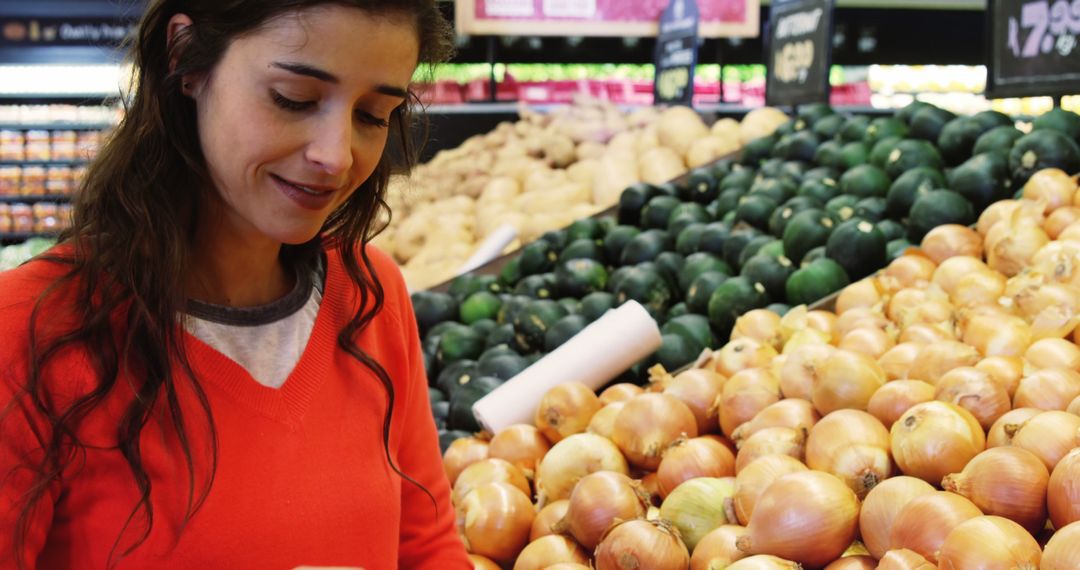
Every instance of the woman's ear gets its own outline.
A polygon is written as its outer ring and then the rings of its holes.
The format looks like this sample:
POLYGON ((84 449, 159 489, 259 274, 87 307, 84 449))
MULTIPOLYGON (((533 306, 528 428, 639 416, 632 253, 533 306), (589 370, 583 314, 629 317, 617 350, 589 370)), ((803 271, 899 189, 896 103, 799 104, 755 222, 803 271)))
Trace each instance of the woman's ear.
MULTIPOLYGON (((172 16, 169 21, 167 28, 167 47, 169 55, 169 72, 172 73, 175 69, 177 65, 177 56, 174 52, 174 47, 178 41, 184 41, 190 26, 194 23, 188 15, 179 13, 172 16)), ((190 96, 193 94, 191 80, 187 77, 183 77, 182 92, 186 95, 190 96)))

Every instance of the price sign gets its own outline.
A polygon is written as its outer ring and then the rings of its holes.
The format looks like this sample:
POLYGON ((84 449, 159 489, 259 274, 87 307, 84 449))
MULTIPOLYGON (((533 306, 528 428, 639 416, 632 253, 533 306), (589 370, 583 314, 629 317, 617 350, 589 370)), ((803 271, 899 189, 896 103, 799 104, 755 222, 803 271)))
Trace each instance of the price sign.
POLYGON ((694 69, 697 62, 699 13, 696 0, 672 0, 661 16, 654 59, 655 67, 654 92, 654 102, 659 103, 692 105, 694 69))
POLYGON ((1080 92, 1080 0, 990 0, 988 11, 989 51, 987 93, 992 97, 1067 94, 1080 92))
POLYGON ((833 0, 774 0, 770 13, 766 53, 766 65, 768 70, 766 82, 766 104, 771 105, 795 105, 812 102, 827 102, 829 97, 829 71, 831 63, 831 47, 833 0))

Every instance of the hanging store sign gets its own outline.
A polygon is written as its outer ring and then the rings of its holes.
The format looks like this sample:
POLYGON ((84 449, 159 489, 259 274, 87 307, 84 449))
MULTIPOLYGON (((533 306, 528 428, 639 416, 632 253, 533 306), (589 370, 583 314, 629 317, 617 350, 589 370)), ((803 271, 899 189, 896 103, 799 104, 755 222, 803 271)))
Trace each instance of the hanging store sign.
POLYGON ((658 104, 676 104, 691 105, 694 91, 694 69, 697 64, 699 11, 696 0, 672 0, 661 16, 654 59, 655 68, 654 91, 654 101, 658 104))
POLYGON ((770 11, 766 52, 766 105, 789 106, 814 102, 828 102, 830 90, 829 75, 831 64, 833 0, 773 0, 770 11))
MULTIPOLYGON (((658 22, 669 0, 455 0, 455 20, 458 33, 484 35, 567 36, 657 36, 659 31, 658 22)), ((756 37, 759 33, 759 0, 698 0, 700 16, 699 36, 708 38, 725 37, 756 37)))
POLYGON ((1080 0, 990 0, 987 12, 988 56, 987 94, 993 97, 1080 94, 1080 0))
POLYGON ((9 47, 93 46, 119 46, 134 30, 135 22, 126 23, 113 20, 95 19, 35 18, 0 18, 0 46, 9 47))

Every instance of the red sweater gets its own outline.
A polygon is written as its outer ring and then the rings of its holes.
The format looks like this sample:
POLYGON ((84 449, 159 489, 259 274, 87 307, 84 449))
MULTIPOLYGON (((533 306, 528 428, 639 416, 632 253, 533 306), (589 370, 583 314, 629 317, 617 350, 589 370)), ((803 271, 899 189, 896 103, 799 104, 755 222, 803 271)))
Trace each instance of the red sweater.
MULTIPOLYGON (((159 414, 143 429, 141 443, 144 466, 152 482, 153 527, 146 542, 118 563, 117 568, 194 569, 204 568, 289 569, 299 565, 356 566, 366 569, 472 569, 455 529, 449 486, 444 474, 427 393, 415 321, 405 285, 393 261, 373 248, 368 249, 386 293, 385 306, 359 338, 359 345, 382 364, 392 379, 396 395, 388 446, 397 466, 435 495, 438 509, 423 492, 391 471, 383 449, 382 420, 389 399, 377 376, 337 346, 337 335, 359 304, 358 294, 347 277, 339 255, 329 251, 324 297, 309 342, 298 364, 280 390, 260 385, 239 365, 185 332, 183 341, 192 366, 210 402, 219 442, 218 465, 210 494, 197 514, 181 529, 187 506, 189 477, 170 422, 159 414)), ((25 558, 38 568, 103 568, 139 496, 132 475, 116 446, 118 420, 131 396, 128 380, 120 378, 108 399, 83 422, 79 433, 87 451, 68 464, 34 513, 25 558)), ((64 269, 57 264, 35 261, 0 276, 0 569, 15 568, 12 542, 20 497, 31 479, 19 466, 41 454, 33 426, 48 433, 48 424, 23 401, 10 406, 26 375, 28 318, 37 295, 64 269)), ((95 378, 87 355, 68 349, 45 370, 48 392, 60 401, 91 389, 95 378)), ((204 416, 190 388, 179 390, 201 484, 206 480, 207 439, 204 416)), ((121 539, 120 553, 144 531, 143 519, 137 516, 121 539)), ((71 308, 50 306, 39 322, 63 324, 71 308)))

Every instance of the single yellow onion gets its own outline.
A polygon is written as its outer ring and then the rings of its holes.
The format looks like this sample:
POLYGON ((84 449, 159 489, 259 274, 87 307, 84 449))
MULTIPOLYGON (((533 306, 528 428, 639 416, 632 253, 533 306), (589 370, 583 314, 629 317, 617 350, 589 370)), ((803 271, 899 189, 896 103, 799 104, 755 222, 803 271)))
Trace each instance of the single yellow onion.
POLYGON ((890 546, 890 535, 894 521, 906 505, 915 498, 935 492, 935 488, 921 479, 907 476, 896 476, 881 482, 870 491, 861 505, 859 522, 862 541, 872 555, 879 558, 885 555, 890 546))
POLYGON ((870 414, 859 410, 845 409, 835 411, 825 416, 811 429, 806 446, 806 464, 810 469, 827 472, 841 479, 861 499, 880 482, 892 475, 892 461, 889 448, 890 442, 890 433, 879 420, 870 414))
POLYGON ((885 383, 885 373, 875 360, 863 354, 850 351, 836 350, 826 361, 812 389, 811 400, 818 412, 824 415, 837 410, 847 408, 865 410, 873 393, 885 383))
POLYGON ((890 320, 896 323, 904 323, 907 319, 907 315, 911 313, 927 300, 927 294, 926 289, 910 287, 902 289, 891 295, 885 307, 885 316, 890 320))
POLYGON ((505 460, 493 458, 489 458, 473 464, 463 470, 453 485, 452 494, 453 501, 456 503, 460 501, 471 491, 480 486, 495 482, 502 482, 510 484, 519 489, 528 497, 531 493, 529 482, 521 470, 505 460))
POLYGON ((593 390, 579 382, 566 382, 549 389, 540 400, 535 415, 535 424, 540 431, 549 441, 556 443, 569 436, 586 430, 592 417, 603 405, 593 390))
POLYGON ((1065 410, 1074 398, 1080 395, 1080 374, 1073 370, 1065 368, 1045 368, 1033 373, 1021 380, 1013 398, 1013 407, 1027 407, 1048 410, 1065 410))
POLYGON ((871 308, 882 302, 885 293, 879 281, 873 277, 867 277, 845 287, 839 292, 835 305, 835 311, 837 315, 841 315, 848 310, 854 308, 871 308))
POLYGON ((909 549, 897 549, 887 551, 880 560, 876 570, 938 570, 937 565, 931 563, 924 557, 916 552, 909 549))
POLYGON ((966 410, 948 402, 933 401, 918 404, 909 409, 891 428, 891 449, 897 465, 905 474, 917 477, 935 485, 939 484, 945 475, 960 471, 967 462, 985 448, 985 435, 977 420, 966 410))
POLYGON ((1080 567, 1080 522, 1074 522, 1057 530, 1047 543, 1043 551, 1040 567, 1040 570, 1074 570, 1080 567))
POLYGON ((986 445, 987 449, 1002 446, 1010 446, 1015 435, 1026 422, 1044 411, 1033 408, 1014 408, 1000 417, 991 427, 987 433, 987 441, 986 445))
POLYGON ((630 463, 636 467, 654 471, 659 465, 663 451, 680 437, 697 437, 697 424, 693 413, 681 400, 666 394, 647 393, 635 397, 626 402, 616 418, 612 440, 619 448, 630 463))
POLYGON ((760 430, 740 444, 735 464, 735 472, 739 472, 755 460, 768 455, 781 454, 790 456, 798 460, 803 461, 805 454, 806 432, 804 428, 773 427, 760 430))
POLYGON ((1073 201, 1073 195, 1077 188, 1076 178, 1057 168, 1047 168, 1035 172, 1025 184, 1022 190, 1024 199, 1040 203, 1044 208, 1044 213, 1049 214, 1060 207, 1072 205, 1073 201))
POLYGON ((590 561, 589 556, 584 549, 572 539, 561 535, 551 534, 540 538, 530 543, 523 549, 514 563, 513 570, 545 570, 551 566, 561 563, 576 563, 588 565, 590 561))
POLYGON ((1062 338, 1044 338, 1031 343, 1023 357, 1032 365, 1037 368, 1058 368, 1075 369, 1080 368, 1080 347, 1062 338))
POLYGON ((1013 213, 1020 205, 1019 201, 1011 199, 1001 200, 989 205, 980 215, 977 221, 976 229, 979 234, 985 237, 991 228, 999 222, 1011 219, 1013 213))
POLYGON ((1047 515, 1046 503, 1047 487, 1050 476, 1045 466, 1038 457, 1026 450, 1016 447, 995 447, 982 452, 971 460, 961 472, 948 475, 942 481, 942 488, 968 498, 985 514, 1005 517, 1023 526, 1030 533, 1036 533, 1043 528, 1047 515))
POLYGON ((762 554, 741 558, 730 565, 725 567, 728 570, 802 570, 803 566, 799 563, 783 559, 776 556, 762 554))
POLYGON ((962 225, 954 224, 945 224, 935 228, 926 234, 921 243, 921 249, 934 263, 939 264, 950 258, 958 256, 967 256, 981 259, 983 252, 982 237, 974 230, 962 225))
POLYGON ((576 539, 579 544, 590 550, 594 549, 606 532, 619 521, 645 517, 647 506, 647 497, 640 490, 640 484, 620 473, 602 471, 589 474, 578 482, 571 493, 567 513, 552 529, 559 533, 568 533, 576 539))
POLYGON ((596 570, 635 570, 648 568, 658 570, 685 570, 690 565, 690 555, 686 546, 668 522, 661 520, 653 521, 640 519, 620 523, 608 533, 597 547, 595 553, 596 570))
POLYGON ((1080 520, 1080 447, 1073 449, 1061 459, 1055 467, 1050 477, 1047 490, 1047 501, 1050 518, 1056 528, 1061 528, 1080 520))
POLYGON ((601 392, 599 396, 601 403, 605 406, 615 402, 624 401, 644 392, 643 388, 637 385, 628 383, 618 383, 608 387, 601 392))
POLYGON ((666 497, 673 490, 685 481, 701 477, 729 477, 735 475, 735 456, 726 446, 714 439, 705 437, 681 439, 673 443, 664 453, 656 473, 658 482, 659 496, 666 497))
POLYGON ((788 398, 771 404, 758 413, 754 418, 738 427, 732 435, 732 439, 738 444, 758 431, 772 427, 783 427, 809 430, 821 417, 808 400, 797 398, 788 398))
POLYGON ((673 490, 665 499, 660 507, 660 517, 673 525, 690 552, 694 551, 700 540, 710 531, 723 525, 737 523, 737 518, 732 506, 735 489, 735 477, 716 478, 701 477, 684 482, 673 490))
POLYGON ((1015 223, 1005 228, 999 236, 988 235, 986 243, 987 263, 989 267, 1010 277, 1018 274, 1031 264, 1031 260, 1038 251, 1049 242, 1049 237, 1039 224, 1035 223, 1015 223))
POLYGON ((904 548, 917 552, 931 562, 938 563, 937 555, 948 534, 957 526, 966 520, 974 518, 983 514, 971 501, 959 495, 943 491, 936 491, 911 499, 895 518, 890 534, 890 550, 904 548))
POLYGON ((983 272, 988 269, 987 265, 979 258, 968 256, 953 256, 936 266, 931 281, 938 286, 951 297, 955 292, 955 288, 963 277, 969 274, 977 272, 983 272))
POLYGON ((690 570, 715 570, 719 568, 726 568, 734 562, 747 556, 737 549, 736 542, 738 538, 747 534, 746 527, 727 523, 710 531, 701 538, 692 552, 690 563, 690 570))
POLYGON ((813 387, 826 361, 836 348, 827 344, 809 344, 801 346, 789 353, 781 368, 779 383, 783 397, 789 399, 795 398, 808 401, 812 398, 813 387))
POLYGON ((460 536, 470 552, 503 562, 513 560, 527 543, 535 512, 528 496, 519 489, 506 483, 494 482, 476 488, 458 502, 456 509, 456 522, 460 536))
POLYGON ((713 370, 728 378, 743 370, 767 366, 778 353, 772 346, 751 338, 739 338, 728 343, 713 355, 710 363, 713 370))
POLYGON ((507 427, 492 438, 488 449, 490 457, 504 460, 509 462, 522 471, 528 478, 532 478, 541 459, 550 449, 551 445, 545 437, 533 426, 525 424, 518 424, 507 427))
POLYGON ((816 471, 805 471, 787 475, 778 479, 768 486, 759 499, 747 528, 748 534, 736 540, 737 548, 750 555, 767 553, 810 566, 822 566, 840 557, 856 537, 859 507, 857 497, 841 480, 830 474, 816 471))
POLYGON ((840 349, 861 353, 873 359, 879 358, 896 345, 895 340, 886 332, 879 328, 867 328, 863 327, 852 330, 842 337, 838 345, 840 349))
POLYGON ((963 343, 954 341, 943 341, 925 345, 916 359, 908 374, 908 378, 922 380, 935 386, 942 376, 953 369, 964 366, 974 366, 981 358, 978 352, 973 348, 963 343))
POLYGON ((627 402, 624 400, 611 402, 603 407, 593 415, 587 428, 586 433, 598 435, 610 439, 613 437, 615 421, 619 413, 627 402))
POLYGON ((783 340, 780 331, 781 318, 776 312, 765 309, 754 309, 745 313, 736 319, 731 335, 731 340, 736 340, 744 338, 749 338, 772 347, 777 350, 781 348, 783 340))
POLYGON ((934 386, 920 380, 893 380, 880 387, 871 398, 866 410, 881 422, 886 428, 890 428, 900 417, 912 407, 917 404, 934 400, 935 390, 934 386))
POLYGON ((454 440, 443 455, 443 465, 449 482, 452 486, 463 470, 474 463, 488 458, 489 452, 489 443, 477 437, 467 437, 454 440))
POLYGON ((690 369, 675 376, 662 393, 673 396, 683 402, 693 413, 697 423, 697 433, 702 435, 719 431, 717 400, 726 380, 719 374, 709 369, 690 369))
POLYGON ((1021 357, 991 356, 980 360, 974 367, 987 373, 1005 388, 1011 401, 1024 374, 1024 361, 1021 357))
POLYGON ((877 562, 873 557, 865 555, 851 555, 840 558, 834 561, 825 567, 824 570, 875 570, 877 567, 877 562))
POLYGON ((553 526, 564 518, 569 507, 569 500, 564 499, 551 502, 541 509, 539 511, 534 519, 530 530, 529 541, 531 543, 544 536, 555 534, 553 526))
POLYGON ((1019 317, 1003 315, 980 315, 971 318, 964 328, 962 339, 964 343, 973 347, 985 357, 994 356, 1015 357, 1022 356, 1032 341, 1032 333, 1030 325, 1019 317))
POLYGON ((1052 472, 1057 463, 1073 448, 1080 445, 1076 432, 1080 429, 1080 417, 1061 411, 1054 410, 1041 413, 1028 420, 1013 436, 1012 445, 1026 449, 1040 458, 1046 466, 1048 470, 1052 472))
POLYGON ((989 429, 996 420, 1013 407, 1005 387, 994 380, 989 374, 971 366, 957 367, 943 375, 938 381, 935 393, 935 399, 955 404, 972 413, 983 429, 989 429))
POLYGON ((921 349, 921 345, 914 342, 902 342, 894 346, 878 358, 878 364, 882 369, 886 376, 887 381, 906 379, 908 372, 915 361, 921 349))
POLYGON ((1038 543, 1031 534, 1015 522, 999 516, 980 516, 965 521, 956 526, 947 536, 941 546, 938 556, 940 568, 1010 568, 1038 570, 1042 552, 1038 543))
POLYGON ((541 461, 537 470, 536 487, 539 508, 544 507, 550 501, 569 498, 574 485, 583 477, 596 471, 612 471, 628 475, 629 469, 626 460, 616 445, 606 438, 592 434, 575 434, 555 444, 541 461))
POLYGON ((720 411, 719 416, 720 426, 723 433, 730 436, 742 424, 750 420, 768 406, 780 400, 779 382, 771 371, 763 367, 740 371, 728 379, 721 393, 719 405, 720 411))
POLYGON ((950 298, 957 307, 971 307, 995 303, 1001 298, 1005 291, 1007 280, 1005 276, 995 271, 983 271, 972 273, 962 277, 956 285, 950 298))
POLYGON ((936 264, 928 258, 922 255, 902 255, 891 262, 883 271, 884 277, 894 280, 900 288, 923 286, 931 280, 936 269, 936 264))
POLYGON ((771 455, 759 458, 747 466, 737 474, 734 501, 734 507, 736 515, 740 524, 747 525, 751 519, 761 494, 774 482, 785 475, 809 470, 805 464, 787 455, 771 455))

